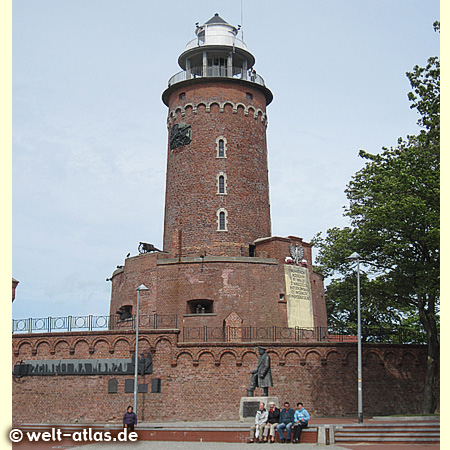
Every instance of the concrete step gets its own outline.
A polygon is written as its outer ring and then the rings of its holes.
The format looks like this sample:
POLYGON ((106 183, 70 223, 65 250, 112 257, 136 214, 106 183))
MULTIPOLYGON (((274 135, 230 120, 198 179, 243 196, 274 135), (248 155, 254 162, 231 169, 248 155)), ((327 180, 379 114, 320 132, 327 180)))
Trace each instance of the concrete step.
POLYGON ((429 443, 439 443, 441 439, 437 438, 417 437, 397 437, 399 438, 391 437, 366 437, 362 438, 360 437, 356 437, 340 438, 336 436, 335 438, 335 442, 340 444, 347 443, 402 443, 412 443, 416 442, 429 443))
POLYGON ((438 422, 439 424, 440 419, 440 415, 432 415, 430 416, 377 416, 373 416, 372 419, 376 421, 386 421, 394 423, 395 422, 425 422, 429 421, 434 422, 438 422))
POLYGON ((439 422, 427 422, 421 423, 416 422, 412 423, 403 422, 397 423, 373 423, 346 425, 337 426, 335 430, 335 442, 340 444, 347 443, 405 443, 440 443, 440 426, 439 422))
POLYGON ((440 422, 428 422, 424 423, 373 423, 353 424, 345 425, 347 424, 338 425, 338 427, 355 428, 371 428, 376 427, 383 428, 402 427, 400 428, 407 427, 419 428, 428 427, 440 427, 440 422))
POLYGON ((435 431, 439 432, 439 427, 425 427, 421 428, 413 427, 392 427, 388 428, 384 427, 362 428, 355 428, 345 427, 345 432, 351 431, 357 433, 361 433, 365 431, 372 433, 394 433, 399 431, 401 432, 405 432, 409 431, 414 432, 431 432, 435 431))
POLYGON ((422 437, 438 437, 441 435, 438 433, 340 433, 336 435, 340 438, 356 436, 364 436, 364 438, 371 437, 415 437, 413 436, 422 437))

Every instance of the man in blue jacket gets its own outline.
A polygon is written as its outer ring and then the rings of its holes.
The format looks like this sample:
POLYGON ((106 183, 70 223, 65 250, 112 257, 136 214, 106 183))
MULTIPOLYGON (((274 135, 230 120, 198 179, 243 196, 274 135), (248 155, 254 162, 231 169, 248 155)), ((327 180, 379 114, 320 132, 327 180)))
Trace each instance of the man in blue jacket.
POLYGON ((280 415, 280 422, 277 428, 279 438, 282 443, 290 443, 291 428, 294 422, 294 409, 290 408, 289 402, 284 402, 284 409, 281 410, 280 415), (284 437, 284 429, 286 429, 286 440, 284 437))
POLYGON ((310 416, 307 410, 303 406, 303 402, 298 402, 296 412, 295 410, 293 428, 294 426, 293 435, 293 443, 299 443, 301 435, 302 430, 308 426, 308 421, 310 420, 310 416))

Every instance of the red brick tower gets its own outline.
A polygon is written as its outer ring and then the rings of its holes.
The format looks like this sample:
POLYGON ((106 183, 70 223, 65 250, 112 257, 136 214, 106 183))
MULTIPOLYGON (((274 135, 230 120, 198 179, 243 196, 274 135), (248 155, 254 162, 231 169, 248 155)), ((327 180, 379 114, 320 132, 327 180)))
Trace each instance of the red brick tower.
POLYGON ((145 316, 156 317, 160 328, 166 318, 176 315, 176 320, 163 326, 179 328, 187 342, 199 329, 231 339, 226 330, 233 330, 232 340, 239 340, 244 327, 261 327, 264 331, 274 326, 309 329, 326 326, 326 313, 322 275, 313 272, 311 245, 296 236, 276 237, 271 235, 266 132, 267 123, 266 108, 274 96, 253 69, 255 60, 242 41, 237 39, 238 30, 217 15, 196 29, 196 40, 188 43, 178 62, 183 70, 171 78, 162 96, 163 101, 168 107, 168 146, 163 250, 140 254, 129 258, 112 274, 111 315, 121 311, 133 316, 136 311, 136 288, 144 283, 150 290, 141 296, 140 311, 145 316), (295 263, 287 257, 295 250, 300 256, 295 263))
POLYGON ((196 30, 197 38, 187 44, 185 51, 179 57, 178 62, 183 70, 171 78, 162 98, 169 109, 168 116, 169 141, 168 146, 164 231, 164 251, 181 256, 215 255, 220 256, 248 256, 250 247, 255 240, 271 236, 266 134, 267 121, 266 108, 273 98, 270 90, 265 87, 263 79, 253 71, 255 59, 243 42, 236 37, 238 30, 216 15, 196 30))

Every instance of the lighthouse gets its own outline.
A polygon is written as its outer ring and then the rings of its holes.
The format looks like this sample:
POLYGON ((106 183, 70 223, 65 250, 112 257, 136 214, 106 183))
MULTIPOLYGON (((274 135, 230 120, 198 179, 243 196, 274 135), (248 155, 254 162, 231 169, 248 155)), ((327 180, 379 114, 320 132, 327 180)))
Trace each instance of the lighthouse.
POLYGON ((300 328, 312 333, 315 328, 327 329, 322 276, 313 272, 310 244, 295 236, 281 237, 272 236, 270 211, 266 131, 268 126, 267 107, 274 98, 263 78, 255 69, 255 58, 238 37, 238 29, 216 14, 202 25, 196 25, 196 38, 189 42, 177 59, 181 70, 170 78, 161 98, 167 108, 167 162, 163 245, 161 251, 150 244, 140 243, 139 255, 130 257, 112 273, 111 314, 120 313, 122 326, 128 323, 122 319, 136 314, 136 287, 143 284, 149 288, 141 297, 140 314, 150 318, 147 325, 177 329, 185 342, 211 338, 226 342, 246 340, 249 330, 259 329, 257 338, 265 339, 273 334, 274 326, 286 329, 288 334, 300 328))
MULTIPOLYGON (((167 106, 167 143, 151 150, 153 154, 168 152, 163 245, 150 233, 117 267, 107 281, 111 283, 110 316, 78 316, 39 318, 16 321, 12 338, 13 424, 40 424, 40 429, 59 423, 116 421, 122 417, 124 405, 134 404, 143 435, 138 438, 162 439, 169 432, 177 439, 191 440, 204 433, 205 418, 211 421, 253 420, 261 398, 264 403, 303 400, 314 418, 351 414, 357 402, 357 386, 349 382, 356 374, 356 346, 354 337, 328 334, 323 276, 313 270, 311 245, 298 236, 273 236, 271 231, 266 137, 267 109, 273 98, 258 70, 254 57, 238 37, 238 30, 216 14, 204 24, 196 26, 196 38, 188 43, 177 60, 182 70, 161 87, 163 103, 167 106), (192 425, 173 432, 166 425, 178 417, 201 423, 202 430, 192 425), (160 434, 144 424, 162 422, 160 434)), ((426 349, 421 345, 370 343, 365 354, 367 414, 386 412, 401 414, 409 408, 413 412, 420 396, 416 392, 417 383, 425 378, 426 349)), ((325 443, 324 427, 316 433, 312 429, 307 440, 325 443)), ((213 427, 205 436, 232 436, 213 427)))
POLYGON ((215 255, 220 256, 248 256, 252 251, 254 240, 271 236, 266 130, 268 122, 266 108, 273 98, 263 79, 254 69, 255 59, 242 40, 237 38, 238 30, 216 14, 203 25, 196 28, 196 38, 188 43, 178 59, 181 71, 170 78, 162 98, 168 109, 168 140, 164 235, 163 250, 185 256, 215 255))

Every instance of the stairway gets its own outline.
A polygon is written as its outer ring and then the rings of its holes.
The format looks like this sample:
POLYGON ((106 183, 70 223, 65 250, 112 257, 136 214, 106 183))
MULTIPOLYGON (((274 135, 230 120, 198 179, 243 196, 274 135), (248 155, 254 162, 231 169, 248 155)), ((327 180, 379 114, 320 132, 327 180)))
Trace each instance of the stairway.
POLYGON ((415 420, 411 421, 401 421, 370 423, 347 425, 338 425, 335 429, 335 444, 341 444, 364 443, 407 444, 421 443, 432 444, 440 444, 440 426, 439 417, 434 420, 420 421, 415 420))

